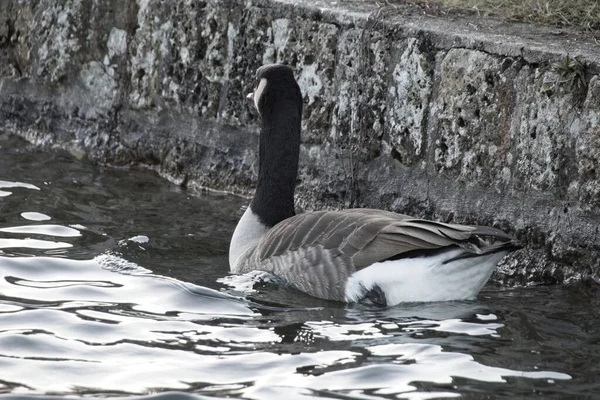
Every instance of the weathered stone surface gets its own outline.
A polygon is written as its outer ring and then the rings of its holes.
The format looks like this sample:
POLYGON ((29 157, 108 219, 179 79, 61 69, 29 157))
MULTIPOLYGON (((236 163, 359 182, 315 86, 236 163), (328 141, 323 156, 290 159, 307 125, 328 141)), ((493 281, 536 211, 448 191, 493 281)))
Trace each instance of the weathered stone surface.
POLYGON ((488 187, 494 185, 499 186, 499 190, 505 189, 510 177, 510 165, 507 161, 511 158, 510 152, 511 146, 510 128, 515 102, 514 76, 518 73, 511 60, 492 56, 482 52, 464 49, 451 49, 440 62, 439 81, 438 89, 430 110, 431 118, 430 131, 433 147, 429 150, 433 154, 436 171, 461 182, 488 187))
POLYGON ((418 47, 419 41, 413 37, 400 42, 402 46, 397 46, 393 53, 395 58, 391 65, 395 65, 391 73, 385 118, 386 128, 397 159, 405 165, 413 165, 416 161, 424 159, 426 141, 425 143, 429 104, 432 88, 432 67, 427 57, 418 47))
POLYGON ((576 120, 572 127, 576 134, 573 145, 574 151, 574 158, 571 163, 576 160, 572 168, 576 168, 576 175, 574 171, 568 189, 570 197, 578 200, 583 210, 593 212, 600 209, 600 78, 596 76, 591 79, 587 96, 580 116, 580 120, 576 120))
POLYGON ((0 127, 44 146, 59 146, 104 164, 145 164, 176 183, 250 194, 257 170, 257 119, 244 98, 255 83, 255 69, 264 63, 283 62, 293 65, 304 96, 303 142, 297 201, 302 208, 358 206, 378 207, 440 220, 494 225, 513 232, 527 247, 506 260, 496 278, 506 283, 559 282, 590 278, 600 282, 600 46, 573 31, 556 37, 553 28, 458 18, 452 21, 428 16, 408 6, 393 3, 384 7, 376 1, 218 0, 5 0, 0 3, 0 127))
POLYGON ((226 75, 231 62, 228 58, 228 42, 234 39, 230 23, 228 22, 229 10, 225 7, 218 7, 213 3, 195 1, 191 2, 174 2, 142 1, 137 14, 138 27, 132 40, 132 52, 130 72, 131 90, 129 97, 131 107, 138 110, 153 109, 179 109, 202 118, 216 119, 220 109, 221 94, 227 79, 226 75))

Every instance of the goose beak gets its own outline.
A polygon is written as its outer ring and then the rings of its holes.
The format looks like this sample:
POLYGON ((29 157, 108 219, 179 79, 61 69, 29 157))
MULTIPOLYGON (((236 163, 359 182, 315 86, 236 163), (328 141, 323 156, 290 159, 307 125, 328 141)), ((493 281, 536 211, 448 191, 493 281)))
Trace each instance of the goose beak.
POLYGON ((247 104, 250 111, 250 114, 254 116, 258 116, 259 114, 254 101, 254 92, 250 92, 246 97, 247 104))

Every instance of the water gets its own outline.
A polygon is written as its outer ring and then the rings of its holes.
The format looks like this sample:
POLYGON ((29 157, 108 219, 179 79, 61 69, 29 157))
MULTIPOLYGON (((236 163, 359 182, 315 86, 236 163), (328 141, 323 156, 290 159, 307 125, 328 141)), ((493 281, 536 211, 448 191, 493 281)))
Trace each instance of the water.
POLYGON ((582 285, 505 289, 488 285, 477 301, 403 305, 386 309, 330 303, 308 297, 282 286, 252 277, 228 277, 227 242, 246 201, 230 195, 186 192, 144 170, 100 168, 61 152, 44 152, 0 133, 0 393, 23 400, 39 394, 62 396, 147 396, 157 399, 176 397, 218 398, 233 397, 292 400, 312 397, 372 399, 379 398, 425 399, 436 398, 513 398, 540 395, 544 398, 591 398, 600 391, 600 289, 582 285))

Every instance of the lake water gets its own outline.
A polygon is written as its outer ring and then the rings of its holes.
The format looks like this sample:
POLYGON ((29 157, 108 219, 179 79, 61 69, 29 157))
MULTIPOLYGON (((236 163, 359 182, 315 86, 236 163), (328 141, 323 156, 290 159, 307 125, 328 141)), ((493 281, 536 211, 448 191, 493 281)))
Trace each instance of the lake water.
POLYGON ((81 396, 212 398, 234 397, 263 399, 348 398, 364 399, 501 398, 591 398, 600 392, 600 289, 588 285, 549 286, 509 289, 488 285, 477 301, 402 305, 386 309, 364 306, 349 306, 316 300, 279 285, 248 276, 229 278, 227 256, 229 238, 247 200, 223 194, 188 192, 144 170, 104 168, 79 161, 67 153, 43 151, 0 133, 0 393, 9 398, 29 399, 39 394, 81 396))

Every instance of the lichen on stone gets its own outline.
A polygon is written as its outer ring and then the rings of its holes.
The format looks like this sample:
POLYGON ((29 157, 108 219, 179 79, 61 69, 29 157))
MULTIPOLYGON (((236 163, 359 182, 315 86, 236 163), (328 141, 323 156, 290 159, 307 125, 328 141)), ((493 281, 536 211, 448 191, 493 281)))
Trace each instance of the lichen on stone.
POLYGON ((385 117, 391 144, 402 162, 407 165, 411 165, 422 156, 424 151, 423 146, 426 133, 426 121, 432 86, 432 81, 425 55, 420 52, 417 39, 411 38, 402 43, 395 51, 400 53, 391 74, 391 80, 388 90, 388 96, 385 117))

